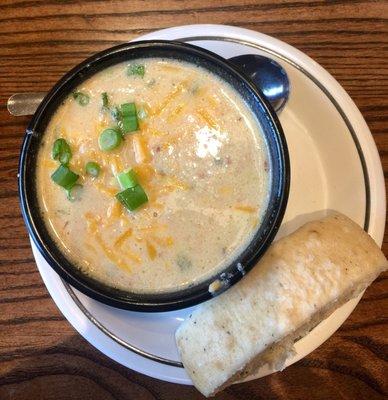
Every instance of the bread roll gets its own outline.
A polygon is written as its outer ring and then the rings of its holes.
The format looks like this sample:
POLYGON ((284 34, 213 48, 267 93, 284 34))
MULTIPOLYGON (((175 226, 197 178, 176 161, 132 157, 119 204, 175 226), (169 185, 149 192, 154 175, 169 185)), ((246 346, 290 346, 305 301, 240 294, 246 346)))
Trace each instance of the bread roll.
POLYGON ((206 396, 211 396, 224 387, 253 372, 266 363, 280 370, 293 349, 293 343, 347 301, 361 293, 387 266, 386 258, 372 238, 350 219, 338 213, 320 220, 308 223, 292 234, 273 244, 260 261, 243 279, 223 294, 199 306, 176 331, 176 341, 183 364, 188 374, 199 391, 206 396))

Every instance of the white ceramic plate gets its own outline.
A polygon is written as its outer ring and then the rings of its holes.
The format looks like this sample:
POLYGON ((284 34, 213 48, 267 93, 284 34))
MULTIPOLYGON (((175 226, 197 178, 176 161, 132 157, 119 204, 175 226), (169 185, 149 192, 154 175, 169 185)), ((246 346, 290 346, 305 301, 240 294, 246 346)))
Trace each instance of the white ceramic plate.
MULTIPOLYGON (((163 30, 143 36, 137 39, 164 39, 185 41, 211 50, 227 58, 241 54, 256 53, 272 57, 282 64, 290 77, 291 93, 288 103, 280 116, 289 147, 292 173, 290 195, 285 217, 278 236, 290 233, 306 221, 324 215, 330 209, 341 211, 363 226, 378 243, 382 243, 385 221, 385 193, 382 169, 377 151, 369 130, 358 109, 344 90, 329 73, 307 56, 289 45, 268 36, 240 28, 216 25, 190 25, 163 30)), ((174 331, 189 313, 191 309, 172 312, 150 314, 125 311, 106 306, 83 295, 63 282, 32 245, 36 261, 43 279, 52 297, 63 314, 80 334, 102 352, 119 363, 144 374, 164 380, 184 384, 192 384, 181 365, 174 340, 174 331)), ((359 297, 344 305, 296 344, 296 355, 286 361, 288 366, 310 353, 332 335, 349 315, 358 302, 359 297)), ((254 378, 263 376, 272 372, 267 368, 262 368, 254 378)))

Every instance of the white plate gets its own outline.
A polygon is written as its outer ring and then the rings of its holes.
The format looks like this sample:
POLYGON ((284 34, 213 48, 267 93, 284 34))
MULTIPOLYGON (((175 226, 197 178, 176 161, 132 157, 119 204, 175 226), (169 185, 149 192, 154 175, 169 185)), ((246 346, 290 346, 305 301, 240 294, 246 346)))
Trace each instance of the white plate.
MULTIPOLYGON (((291 93, 288 103, 279 117, 286 135, 290 153, 292 173, 290 196, 286 213, 279 235, 289 233, 306 221, 323 215, 329 209, 341 211, 363 226, 378 243, 382 243, 385 221, 385 193, 383 175, 379 157, 370 132, 358 109, 344 90, 327 72, 309 57, 292 47, 271 37, 244 29, 218 25, 193 25, 161 30, 137 39, 158 39, 181 40, 207 48, 227 58, 241 54, 252 53, 264 54, 275 59, 283 65, 290 77, 291 93)), ((190 309, 172 312, 151 314, 131 312, 112 308, 86 297, 63 282, 32 245, 36 261, 43 279, 52 297, 63 314, 80 334, 100 351, 121 364, 144 374, 168 381, 184 384, 192 383, 181 366, 174 340, 174 331, 189 313, 190 309)), ((359 297, 344 305, 296 344, 296 355, 286 361, 288 366, 310 353, 332 335, 349 315, 358 302, 359 297)), ((271 372, 268 368, 262 368, 255 377, 263 376, 271 372)))

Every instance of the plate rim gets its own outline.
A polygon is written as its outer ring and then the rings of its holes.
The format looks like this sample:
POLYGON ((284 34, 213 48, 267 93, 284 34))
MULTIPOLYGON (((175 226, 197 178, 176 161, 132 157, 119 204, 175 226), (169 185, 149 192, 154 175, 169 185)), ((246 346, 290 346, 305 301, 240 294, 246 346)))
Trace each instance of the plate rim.
MULTIPOLYGON (((164 29, 141 36, 134 40, 142 40, 159 38, 163 35, 172 36, 177 32, 193 30, 202 33, 207 30, 217 31, 217 35, 205 34, 176 37, 171 40, 176 40, 188 42, 202 40, 214 40, 240 43, 263 51, 280 58, 302 72, 324 92, 341 116, 351 135, 357 151, 363 171, 366 200, 366 207, 364 223, 364 230, 376 230, 375 226, 370 224, 371 213, 378 205, 378 200, 373 203, 371 188, 383 195, 381 199, 383 204, 375 213, 385 215, 385 189, 380 159, 371 133, 357 107, 342 87, 327 71, 308 56, 290 45, 264 34, 246 29, 223 25, 197 24, 199 25, 188 25, 164 29), (342 95, 350 104, 351 112, 356 125, 360 124, 363 132, 362 136, 365 143, 363 148, 360 138, 347 115, 336 99, 336 95, 342 95), (376 160, 378 165, 374 167, 372 176, 377 177, 374 181, 372 186, 370 185, 368 169, 369 164, 376 164, 376 160), (309 61, 317 72, 325 78, 319 80, 306 68, 309 61), (331 80, 331 86, 335 86, 334 96, 329 89, 321 84, 321 80, 331 80), (301 56, 302 66, 293 59, 301 56), (276 50, 277 46, 286 51, 285 55, 276 50), (365 158, 365 145, 370 151, 365 158), (224 34, 220 36, 220 31, 224 30, 224 34)), ((141 357, 145 357, 153 362, 165 364, 164 367, 183 368, 181 363, 151 354, 124 341, 112 333, 91 314, 82 303, 70 285, 61 280, 66 290, 75 304, 91 323, 105 335, 119 345, 141 357)), ((180 379, 161 378, 159 374, 153 375, 149 371, 138 371, 148 375, 178 383, 191 384, 191 382, 184 382, 180 379)), ((384 223, 383 229, 373 235, 380 245, 384 229, 384 223)), ((93 346, 98 347, 81 332, 77 328, 73 323, 69 321, 93 346)), ((346 319, 358 303, 359 298, 354 304, 346 319)), ((331 336, 334 332, 320 342, 319 346, 331 336)), ((111 358, 113 358, 100 348, 98 349, 111 358)), ((335 328, 337 329, 342 325, 343 321, 335 328)), ((55 300, 52 296, 59 309, 63 312, 55 300)), ((44 275, 40 268, 40 274, 44 275)), ((305 357, 308 353, 299 358, 305 357)))

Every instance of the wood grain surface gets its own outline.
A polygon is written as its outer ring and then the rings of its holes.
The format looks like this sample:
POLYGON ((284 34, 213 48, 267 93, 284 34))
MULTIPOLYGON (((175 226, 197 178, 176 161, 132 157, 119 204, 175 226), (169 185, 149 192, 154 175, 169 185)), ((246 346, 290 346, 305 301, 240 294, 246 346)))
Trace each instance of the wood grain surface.
MULTIPOLYGON (((29 118, 16 118, 8 115, 5 104, 8 97, 17 91, 46 91, 68 70, 86 57, 98 51, 156 29, 191 23, 219 23, 244 27, 268 34, 294 45, 320 63, 343 85, 362 112, 373 134, 381 157, 386 180, 388 175, 388 3, 384 1, 297 0, 279 1, 208 0, 110 1, 0 0, 0 304, 0 399, 56 399, 138 399, 190 400, 203 398, 194 388, 166 383, 138 374, 115 363, 90 346, 62 316, 47 292, 34 262, 18 203, 16 178, 19 150, 29 118)), ((368 290, 352 315, 328 341, 307 357, 284 371, 259 380, 230 387, 215 398, 225 400, 276 399, 384 399, 388 394, 388 302, 387 298, 388 280, 386 274, 379 277, 368 290)), ((388 254, 388 239, 386 234, 382 250, 388 254)))

